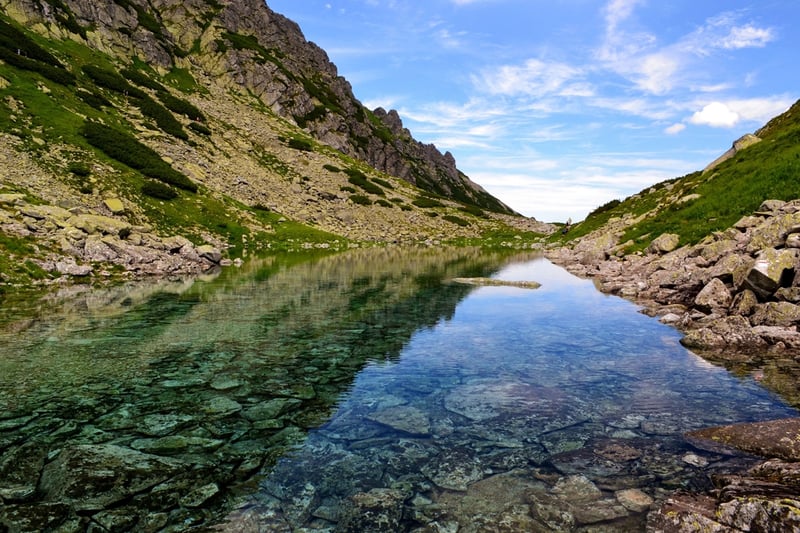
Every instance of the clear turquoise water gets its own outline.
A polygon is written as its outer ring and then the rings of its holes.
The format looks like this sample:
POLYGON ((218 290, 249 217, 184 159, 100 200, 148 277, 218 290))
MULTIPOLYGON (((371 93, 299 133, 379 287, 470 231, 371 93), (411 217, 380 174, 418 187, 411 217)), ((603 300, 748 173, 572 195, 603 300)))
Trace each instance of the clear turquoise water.
POLYGON ((373 250, 307 260, 276 258, 202 281, 136 285, 51 297, 45 304, 2 310, 0 359, 0 523, 12 523, 23 511, 35 515, 60 502, 60 524, 100 524, 120 530, 176 530, 222 522, 234 531, 256 522, 265 531, 345 531, 364 526, 364 496, 384 495, 382 512, 397 531, 513 531, 515 526, 539 530, 642 530, 647 511, 623 507, 620 492, 631 490, 657 501, 676 488, 708 489, 710 473, 743 467, 749 458, 697 451, 680 436, 686 431, 707 426, 796 415, 796 411, 745 373, 737 377, 680 347, 678 332, 642 314, 629 302, 600 294, 593 286, 534 256, 507 256, 470 250, 422 251, 373 250), (108 449, 132 451, 133 462, 156 456, 173 462, 168 477, 145 470, 146 481, 86 510, 79 497, 49 479, 62 453, 91 453, 108 449), (539 281, 540 290, 449 284, 452 277, 491 275, 499 279, 539 281))

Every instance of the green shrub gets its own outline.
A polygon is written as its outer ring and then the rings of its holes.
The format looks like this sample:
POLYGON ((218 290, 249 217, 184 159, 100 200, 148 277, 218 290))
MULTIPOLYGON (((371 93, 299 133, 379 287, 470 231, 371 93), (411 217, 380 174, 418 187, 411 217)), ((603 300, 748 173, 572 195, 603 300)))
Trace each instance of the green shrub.
POLYGON ((5 48, 0 47, 0 59, 18 68, 38 73, 54 82, 67 86, 75 85, 75 78, 72 73, 62 68, 57 67, 19 55, 5 48))
POLYGON ((195 106, 190 102, 174 96, 165 90, 160 90, 157 94, 162 103, 170 110, 175 113, 188 117, 191 120, 202 122, 206 121, 205 115, 195 106))
POLYGON ((614 199, 604 204, 597 208, 587 215, 587 218, 609 211, 620 205, 621 201, 618 199, 614 199))
POLYGON ((97 93, 85 90, 76 90, 76 95, 89 106, 98 110, 100 110, 104 107, 113 107, 113 104, 105 97, 97 93))
POLYGON ((212 135, 212 131, 206 126, 197 122, 191 122, 188 126, 189 128, 197 133, 208 136, 212 135))
POLYGON ((333 173, 338 173, 342 170, 334 165, 328 164, 322 165, 324 169, 329 171, 333 173))
POLYGON ((131 136, 115 129, 97 122, 87 121, 81 129, 81 133, 91 145, 99 149, 111 158, 139 171, 143 174, 163 182, 191 192, 197 192, 197 185, 184 175, 174 169, 168 164, 154 151, 131 136))
POLYGON ((141 189, 142 193, 153 198, 168 201, 178 197, 178 193, 171 187, 163 183, 155 181, 150 181, 148 180, 142 185, 141 189))
POLYGON ((465 205, 461 207, 460 206, 460 210, 464 212, 480 218, 486 217, 483 210, 477 206, 471 205, 465 205))
POLYGON ((382 207, 391 208, 395 207, 392 203, 383 199, 379 199, 374 203, 382 207))
POLYGON ((313 151, 313 147, 311 143, 303 139, 291 138, 288 142, 288 146, 294 149, 301 151, 313 151))
POLYGON ((177 121, 170 111, 147 95, 144 95, 137 100, 137 104, 143 115, 153 119, 161 130, 177 138, 184 140, 189 138, 179 121, 177 121))
POLYGON ((470 223, 466 220, 456 216, 452 215, 446 215, 442 218, 447 221, 462 227, 470 226, 470 223))
POLYGON ((68 166, 68 171, 73 174, 80 177, 88 177, 91 173, 91 169, 87 163, 81 162, 70 162, 68 166))
POLYGON ((147 97, 145 93, 139 89, 131 85, 127 80, 117 73, 95 65, 87 64, 82 67, 82 71, 94 81, 97 85, 127 96, 131 96, 135 98, 147 97))
POLYGON ((134 68, 127 68, 120 71, 121 74, 128 80, 142 87, 146 87, 155 91, 166 91, 166 88, 140 71, 134 68))
POLYGON ((372 177, 372 181, 385 188, 390 189, 394 189, 394 186, 389 182, 383 179, 376 177, 372 177))
POLYGON ((412 204, 418 207, 423 208, 428 208, 445 207, 442 203, 435 199, 422 196, 424 197, 419 197, 412 201, 412 204))
POLYGON ((342 186, 341 188, 340 186, 340 191, 351 193, 355 193, 357 192, 355 188, 347 186, 342 186))
POLYGON ((349 175, 348 181, 352 184, 357 186, 369 193, 381 196, 385 196, 384 190, 377 185, 369 181, 366 176, 361 171, 351 168, 343 171, 349 175))
POLYGON ((350 201, 356 204, 361 205, 372 205, 372 202, 367 196, 356 194, 349 196, 350 201))
POLYGON ((54 56, 42 48, 32 40, 23 32, 0 19, 0 49, 4 49, 14 55, 50 65, 60 69, 64 68, 63 64, 54 56))

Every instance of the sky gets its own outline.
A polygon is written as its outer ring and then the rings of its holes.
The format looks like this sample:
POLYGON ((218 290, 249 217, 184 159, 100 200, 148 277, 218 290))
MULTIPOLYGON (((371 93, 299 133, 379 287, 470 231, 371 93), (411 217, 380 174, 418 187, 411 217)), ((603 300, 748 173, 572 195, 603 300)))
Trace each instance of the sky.
POLYGON ((453 154, 461 171, 519 213, 547 222, 579 221, 596 208, 612 200, 623 199, 657 183, 701 169, 731 147, 734 140, 761 127, 800 98, 800 30, 800 0, 266 0, 269 7, 298 23, 307 39, 322 47, 353 88, 354 94, 367 108, 396 109, 414 137, 453 154))

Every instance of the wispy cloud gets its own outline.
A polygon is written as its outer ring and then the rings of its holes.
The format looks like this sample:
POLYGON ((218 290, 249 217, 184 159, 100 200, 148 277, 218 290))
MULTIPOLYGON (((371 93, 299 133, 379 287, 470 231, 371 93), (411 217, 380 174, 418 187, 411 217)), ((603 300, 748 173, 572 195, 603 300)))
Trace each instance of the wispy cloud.
MULTIPOLYGON (((563 90, 571 90, 578 87, 577 83, 567 88, 567 83, 581 78, 583 69, 563 63, 555 62, 547 62, 533 57, 520 65, 506 65, 484 70, 480 74, 472 76, 472 80, 478 90, 494 95, 518 96, 522 95, 543 96, 557 93, 563 90)), ((587 84, 579 86, 586 92, 591 92, 591 88, 587 84)))

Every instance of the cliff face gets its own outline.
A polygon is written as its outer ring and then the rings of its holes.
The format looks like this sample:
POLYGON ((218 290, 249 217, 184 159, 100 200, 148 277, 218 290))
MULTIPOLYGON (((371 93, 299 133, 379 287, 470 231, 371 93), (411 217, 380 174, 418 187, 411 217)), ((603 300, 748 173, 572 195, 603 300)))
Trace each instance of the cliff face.
POLYGON ((318 140, 381 171, 400 178, 431 192, 498 212, 513 213, 510 209, 460 172, 452 155, 414 140, 395 111, 368 110, 356 99, 349 83, 339 74, 323 49, 306 40, 297 24, 274 12, 261 0, 115 0, 107 2, 94 2, 87 0, 1 0, 0 5, 9 15, 35 31, 60 39, 68 38, 85 41, 94 48, 125 61, 136 58, 164 72, 177 68, 187 69, 206 83, 212 83, 233 91, 244 91, 254 95, 279 115, 294 122, 318 140))

